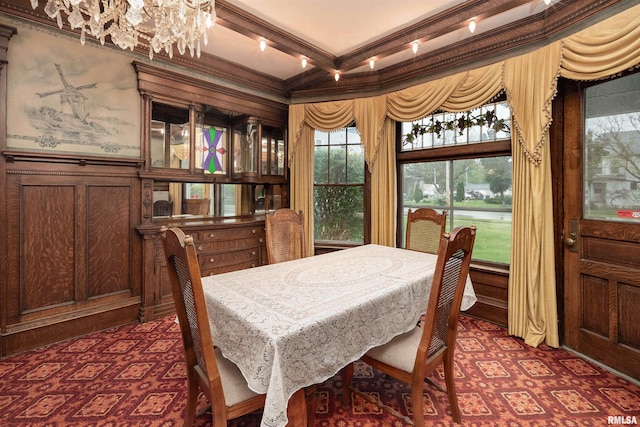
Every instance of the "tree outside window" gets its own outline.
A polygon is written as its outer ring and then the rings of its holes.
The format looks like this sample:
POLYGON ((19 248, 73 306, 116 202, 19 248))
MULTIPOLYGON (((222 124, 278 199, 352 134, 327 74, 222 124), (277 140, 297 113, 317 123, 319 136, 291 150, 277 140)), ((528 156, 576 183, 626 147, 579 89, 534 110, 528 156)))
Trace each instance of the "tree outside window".
POLYGON ((364 183, 365 169, 364 152, 359 135, 355 127, 347 127, 334 132, 315 131, 314 176, 314 241, 319 242, 353 244, 362 244, 364 240, 364 183))

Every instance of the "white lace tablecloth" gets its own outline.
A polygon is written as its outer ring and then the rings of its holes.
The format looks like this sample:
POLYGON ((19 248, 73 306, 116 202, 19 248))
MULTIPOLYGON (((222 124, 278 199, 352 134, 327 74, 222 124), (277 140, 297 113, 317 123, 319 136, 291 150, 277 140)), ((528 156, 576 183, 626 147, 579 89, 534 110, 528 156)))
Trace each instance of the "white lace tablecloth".
MULTIPOLYGON (((304 387, 322 382, 336 374, 341 368, 358 359, 371 348, 387 343, 395 336, 412 329, 427 305, 430 287, 436 261, 435 255, 377 245, 367 245, 288 262, 206 277, 202 279, 214 342, 226 357, 238 365, 252 390, 267 395, 261 427, 285 426, 287 421, 287 402, 294 392, 304 387)), ((467 280, 462 309, 467 310, 476 300, 471 281, 467 280)))

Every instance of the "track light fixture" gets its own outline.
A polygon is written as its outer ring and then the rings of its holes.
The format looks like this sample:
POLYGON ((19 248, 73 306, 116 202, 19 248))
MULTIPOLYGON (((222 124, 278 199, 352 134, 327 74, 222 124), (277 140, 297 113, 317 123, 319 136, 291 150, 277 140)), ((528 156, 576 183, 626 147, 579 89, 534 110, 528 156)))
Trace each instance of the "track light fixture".
POLYGON ((476 23, 475 19, 472 19, 469 23, 468 25, 469 31, 473 34, 476 28, 476 23))

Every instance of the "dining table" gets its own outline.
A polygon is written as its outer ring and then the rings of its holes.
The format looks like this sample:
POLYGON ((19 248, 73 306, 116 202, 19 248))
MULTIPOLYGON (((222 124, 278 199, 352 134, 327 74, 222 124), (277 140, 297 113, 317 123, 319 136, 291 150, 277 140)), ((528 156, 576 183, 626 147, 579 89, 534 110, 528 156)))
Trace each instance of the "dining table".
MULTIPOLYGON (((253 391, 267 395, 260 427, 306 426, 305 410, 292 411, 291 405, 304 406, 304 388, 324 382, 371 349, 386 343, 396 336, 414 328, 427 306, 437 255, 374 244, 368 244, 333 252, 270 265, 203 277, 202 282, 214 345, 219 348, 223 356, 237 365, 253 391)), ((467 277, 461 309, 466 311, 477 301, 471 281, 467 277)))

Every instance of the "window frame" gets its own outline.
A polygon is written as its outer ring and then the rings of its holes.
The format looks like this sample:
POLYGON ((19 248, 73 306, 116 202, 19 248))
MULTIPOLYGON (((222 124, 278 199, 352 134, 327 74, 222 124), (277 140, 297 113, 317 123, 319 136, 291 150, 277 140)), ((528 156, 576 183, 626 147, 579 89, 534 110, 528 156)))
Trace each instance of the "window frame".
MULTIPOLYGON (((402 223, 404 217, 402 196, 404 179, 403 172, 403 165, 414 163, 449 161, 505 156, 512 156, 511 139, 468 143, 470 144, 443 146, 403 151, 402 149, 404 136, 401 122, 396 122, 396 158, 397 180, 396 185, 398 197, 396 209, 396 222, 398 226, 396 230, 396 247, 404 247, 402 223)), ((509 264, 490 261, 473 259, 472 263, 474 267, 481 267, 493 270, 509 270, 509 264)), ((506 102, 505 96, 493 100, 493 103, 506 102)))
MULTIPOLYGON (((338 183, 330 183, 324 182, 320 183, 316 183, 315 176, 315 150, 316 144, 314 135, 314 170, 312 174, 313 181, 312 185, 311 198, 314 194, 316 185, 320 186, 331 187, 336 186, 343 187, 347 186, 354 187, 361 186, 363 193, 363 210, 364 220, 363 243, 344 242, 338 241, 318 240, 313 234, 313 242, 316 254, 334 250, 358 246, 371 243, 371 225, 370 221, 371 217, 371 206, 370 199, 371 186, 370 172, 366 163, 366 158, 363 162, 362 166, 364 170, 364 183, 358 183, 349 182, 348 177, 346 182, 338 183)), ((348 132, 346 128, 353 128, 357 131, 355 124, 352 123, 345 127, 331 131, 325 131, 314 129, 314 132, 324 132, 331 134, 340 131, 348 132)), ((361 140, 360 144, 364 153, 364 146, 361 140)), ((330 143, 327 147, 331 147, 330 143)), ((328 160, 330 163, 330 155, 328 160)))

